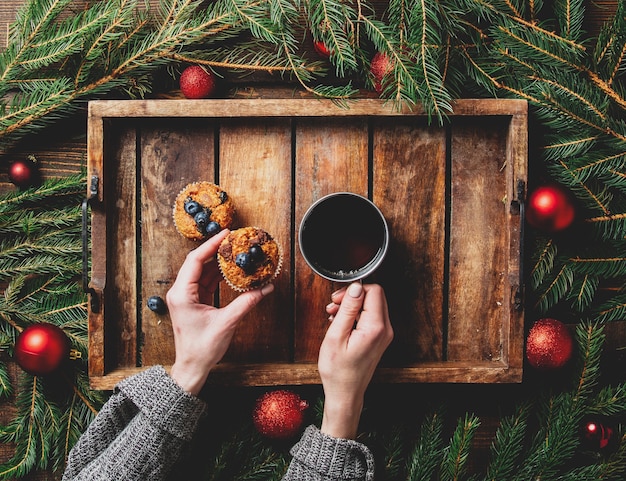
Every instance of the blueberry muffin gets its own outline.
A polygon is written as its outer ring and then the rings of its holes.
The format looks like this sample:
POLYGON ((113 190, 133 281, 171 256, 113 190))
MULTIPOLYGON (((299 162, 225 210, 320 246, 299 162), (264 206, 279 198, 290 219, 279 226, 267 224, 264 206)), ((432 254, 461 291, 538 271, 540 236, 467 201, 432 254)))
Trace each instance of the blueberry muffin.
POLYGON ((220 269, 225 279, 232 288, 238 291, 244 291, 260 287, 270 282, 279 274, 282 262, 280 248, 271 235, 262 229, 255 227, 244 227, 232 231, 222 242, 218 250, 217 257, 220 269))
POLYGON ((186 238, 198 241, 208 239, 222 230, 232 225, 234 213, 234 204, 225 191, 218 186, 210 182, 196 182, 187 185, 177 196, 173 210, 174 223, 178 232, 186 238))

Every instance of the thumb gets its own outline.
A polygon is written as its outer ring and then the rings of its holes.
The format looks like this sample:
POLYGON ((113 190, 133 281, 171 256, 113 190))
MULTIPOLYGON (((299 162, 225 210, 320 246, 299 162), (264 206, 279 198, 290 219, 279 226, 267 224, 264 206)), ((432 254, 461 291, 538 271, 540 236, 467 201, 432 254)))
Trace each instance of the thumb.
POLYGON ((274 284, 268 284, 261 288, 244 292, 231 301, 228 305, 223 308, 223 312, 229 319, 238 320, 254 308, 263 298, 274 290, 274 284))
POLYGON ((328 329, 329 331, 338 333, 341 332, 349 332, 353 329, 355 320, 356 320, 363 306, 364 294, 364 290, 363 285, 359 282, 353 282, 348 288, 342 300, 338 311, 328 329))

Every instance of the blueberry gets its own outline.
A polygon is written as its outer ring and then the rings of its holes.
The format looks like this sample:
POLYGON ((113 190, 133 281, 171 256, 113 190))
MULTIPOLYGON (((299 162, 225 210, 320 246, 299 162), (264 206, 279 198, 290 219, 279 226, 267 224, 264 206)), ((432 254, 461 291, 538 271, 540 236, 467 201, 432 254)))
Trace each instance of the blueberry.
POLYGON ((254 272, 255 268, 254 263, 249 253, 238 253, 235 260, 236 265, 242 269, 246 274, 250 274, 254 272))
POLYGON ((253 261, 258 262, 264 259, 265 255, 265 254, 263 250, 260 245, 257 244, 253 245, 249 248, 249 253, 253 261))
POLYGON ((166 311, 166 304, 162 298, 158 296, 151 296, 147 302, 147 307, 152 311, 158 314, 164 314, 166 311))
POLYGON ((198 202, 191 200, 185 202, 184 206, 185 212, 189 214, 190 215, 194 216, 203 209, 202 208, 202 207, 198 202))
POLYGON ((204 232, 209 222, 209 215, 204 211, 200 211, 194 215, 194 220, 196 223, 200 232, 204 232))
POLYGON ((223 204, 228 198, 228 196, 226 192, 224 191, 220 191, 219 195, 220 201, 223 204))
POLYGON ((206 233, 208 236, 212 236, 220 232, 221 228, 220 224, 214 221, 210 221, 206 226, 206 233))

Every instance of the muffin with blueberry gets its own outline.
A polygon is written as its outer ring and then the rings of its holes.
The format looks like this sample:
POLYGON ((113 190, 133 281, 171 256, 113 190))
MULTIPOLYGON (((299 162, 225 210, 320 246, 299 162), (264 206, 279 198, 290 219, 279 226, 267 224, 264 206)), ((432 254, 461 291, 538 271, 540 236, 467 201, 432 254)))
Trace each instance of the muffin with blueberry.
POLYGON ((216 184, 209 182, 194 182, 184 187, 176 198, 173 210, 174 223, 178 232, 186 238, 198 241, 210 238, 225 228, 229 228, 232 224, 235 209, 232 201, 224 190, 216 184))
POLYGON ((230 232, 220 245, 218 250, 217 257, 220 269, 225 279, 232 288, 238 291, 244 291, 260 287, 272 281, 280 272, 282 261, 280 249, 274 238, 266 231, 257 227, 244 227, 230 232))

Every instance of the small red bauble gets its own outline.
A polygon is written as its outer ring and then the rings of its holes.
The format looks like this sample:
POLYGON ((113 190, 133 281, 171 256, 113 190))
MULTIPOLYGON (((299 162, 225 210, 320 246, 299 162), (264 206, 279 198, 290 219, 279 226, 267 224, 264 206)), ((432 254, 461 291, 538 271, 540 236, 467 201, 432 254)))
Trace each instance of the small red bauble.
POLYGON ((193 65, 186 68, 182 73, 179 82, 181 90, 184 96, 189 99, 201 99, 210 97, 216 91, 216 77, 211 71, 198 65, 193 65))
POLYGON ((253 414, 253 421, 258 432, 267 437, 272 439, 283 440, 291 438, 297 434, 303 426, 305 410, 309 407, 307 401, 302 399, 298 394, 288 390, 277 390, 268 392, 257 399, 253 414))
POLYGON ((570 195, 566 190, 557 185, 548 185, 537 188, 529 197, 526 212, 526 219, 530 225, 536 228, 550 233, 554 233, 565 229, 571 225, 575 218, 575 208, 570 195))
POLYGON ((63 361, 69 358, 70 352, 70 344, 68 339, 63 330, 53 324, 45 323, 38 323, 30 326, 24 329, 18 337, 15 344, 14 355, 17 364, 25 371, 33 375, 44 375, 52 372, 59 368, 63 361))
POLYGON ((317 53, 319 55, 324 58, 329 58, 331 54, 331 52, 327 47, 324 42, 320 41, 314 41, 313 45, 314 49, 317 53))
POLYGON ((374 56, 371 61, 370 68, 370 73, 374 80, 374 88, 376 92, 381 93, 383 89, 383 83, 384 77, 392 70, 392 65, 390 60, 387 54, 381 52, 377 52, 374 56))
POLYGON ((526 352, 527 359, 531 366, 543 370, 549 370, 561 368, 570 360, 573 349, 573 338, 567 326, 558 320, 550 318, 538 319, 531 328, 527 337, 526 352))
POLYGON ((21 188, 29 187, 35 185, 39 179, 39 171, 35 162, 29 159, 27 160, 21 160, 15 161, 10 165, 8 175, 9 175, 9 179, 12 183, 21 188))
POLYGON ((597 420, 586 420, 583 424, 582 429, 583 443, 592 449, 601 450, 609 446, 613 438, 613 429, 610 427, 597 420))

